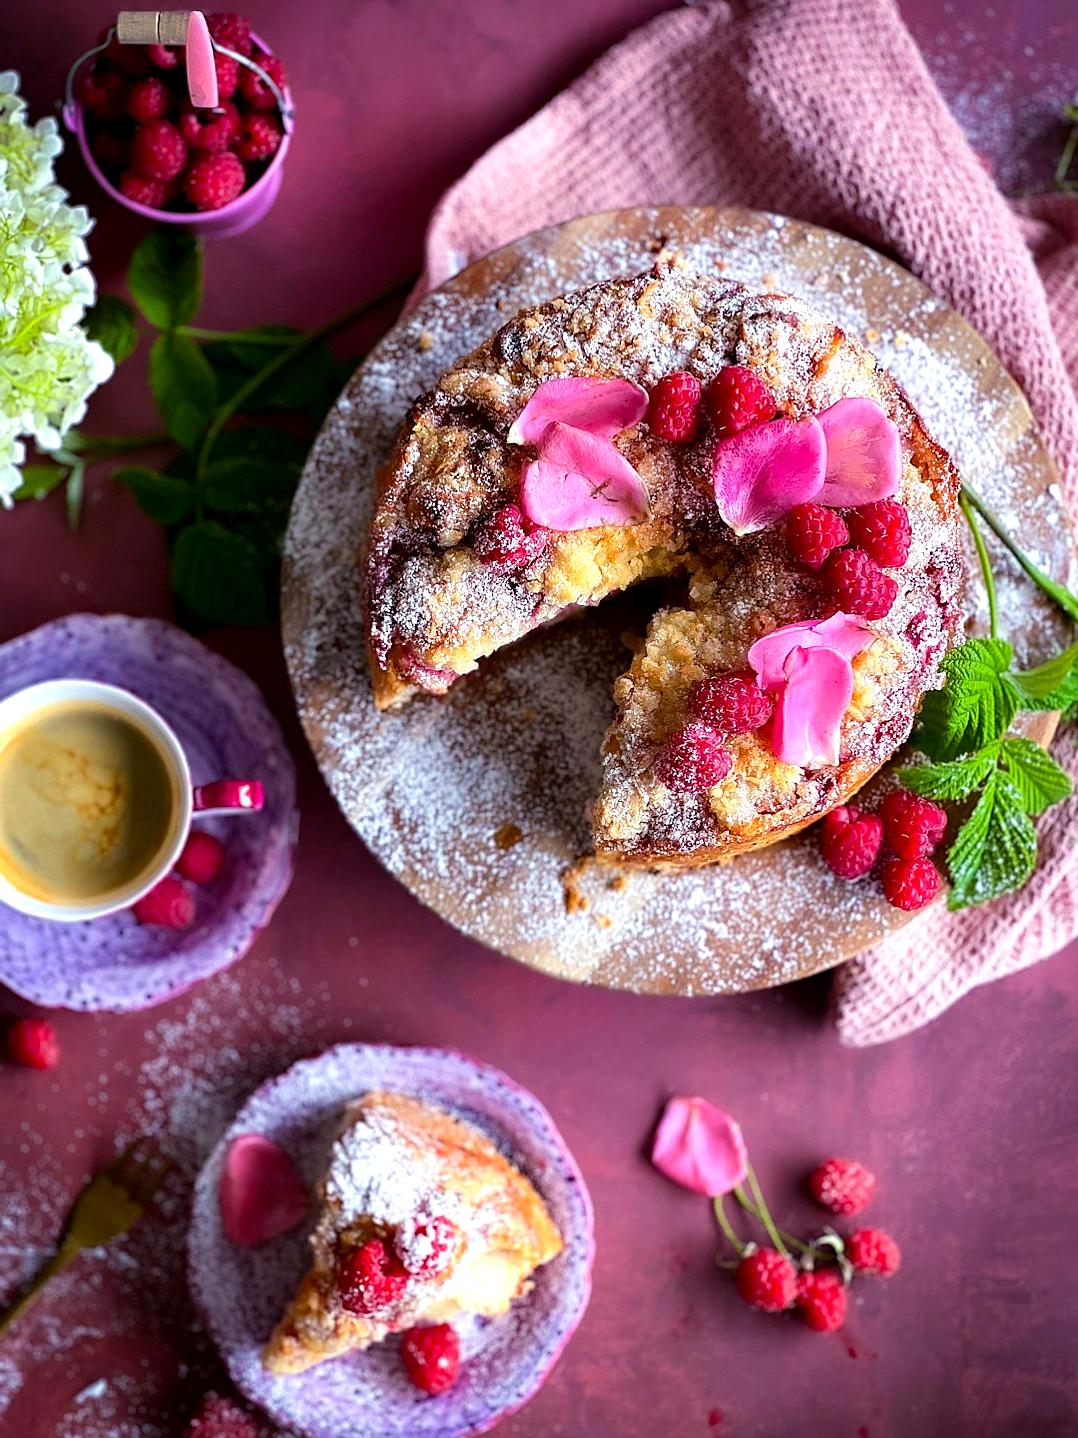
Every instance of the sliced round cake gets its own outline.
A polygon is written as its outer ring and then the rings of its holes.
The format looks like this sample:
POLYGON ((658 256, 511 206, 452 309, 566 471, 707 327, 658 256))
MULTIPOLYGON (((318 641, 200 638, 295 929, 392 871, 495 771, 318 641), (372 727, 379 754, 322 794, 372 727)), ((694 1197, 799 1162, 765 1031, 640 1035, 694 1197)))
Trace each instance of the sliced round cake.
POLYGON ((782 838, 846 799, 901 745, 957 627, 962 580, 957 473, 898 386, 865 349, 801 301, 699 275, 673 261, 643 276, 606 282, 523 312, 453 368, 413 407, 381 478, 368 555, 369 648, 376 703, 387 709, 422 691, 439 695, 487 654, 564 615, 646 579, 668 580, 669 592, 615 690, 616 714, 604 744, 602 784, 593 809, 596 851, 624 862, 678 866, 707 863, 782 838))

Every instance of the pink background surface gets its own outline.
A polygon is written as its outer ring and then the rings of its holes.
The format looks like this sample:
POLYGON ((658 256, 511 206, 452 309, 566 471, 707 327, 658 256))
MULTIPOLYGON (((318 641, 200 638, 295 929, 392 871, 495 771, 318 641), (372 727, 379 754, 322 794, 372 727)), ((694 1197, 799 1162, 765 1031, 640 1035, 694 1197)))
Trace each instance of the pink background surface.
MULTIPOLYGON (((582 1329, 541 1396, 500 1430, 508 1435, 844 1435, 873 1438, 934 1434, 1051 1438, 1078 1429, 1078 1267, 1074 1255, 1078 950, 971 996, 930 1029, 879 1051, 844 1052, 827 1021, 827 978, 743 999, 684 1002, 577 990, 531 973, 458 937, 383 873, 348 829, 325 791, 297 727, 275 635, 217 631, 209 642, 256 677, 281 721, 300 768, 302 829, 296 881, 270 929, 235 970, 157 1011, 124 1017, 57 1015, 64 1060, 53 1075, 0 1071, 0 1292, 12 1291, 43 1257, 81 1180, 138 1128, 163 1134, 184 1159, 207 1148, 245 1090, 296 1057, 348 1037, 454 1045, 505 1068, 550 1107, 587 1175, 597 1204, 599 1250, 595 1297, 582 1329), (796 1190, 801 1173, 829 1151, 854 1153, 878 1171, 882 1190, 870 1214, 904 1243, 904 1271, 891 1285, 862 1284, 846 1333, 828 1338, 745 1310, 710 1262, 716 1245, 706 1205, 666 1185, 643 1162, 643 1145, 667 1092, 703 1092, 738 1115, 779 1218, 807 1228, 814 1216, 796 1190)), ((296 95, 299 125, 278 208, 257 231, 209 250, 204 323, 317 322, 416 269, 424 218, 434 197, 480 151, 634 25, 663 7, 654 0, 498 0, 266 3, 251 10, 258 29, 282 51, 296 95)), ((29 1438, 158 1438, 172 1431, 218 1369, 192 1324, 180 1277, 184 1195, 178 1184, 158 1216, 66 1277, 0 1347, 0 1433, 29 1438)), ((1062 137, 1050 122, 1074 80, 1072 0, 1017 6, 908 0, 903 9, 958 114, 1009 188, 1042 181, 1062 137)), ((166 560, 160 531, 97 473, 80 535, 67 534, 59 499, 3 517, 0 640, 73 609, 168 615, 166 560)), ((65 66, 110 13, 66 0, 16 0, 6 13, 3 63, 17 65, 39 114, 58 96, 65 66)), ((111 432, 151 426, 141 351, 93 405, 93 426, 111 432)), ((99 280, 115 282, 139 230, 129 217, 103 209, 93 246, 99 280)), ((67 177, 81 198, 96 199, 73 163, 67 177)))

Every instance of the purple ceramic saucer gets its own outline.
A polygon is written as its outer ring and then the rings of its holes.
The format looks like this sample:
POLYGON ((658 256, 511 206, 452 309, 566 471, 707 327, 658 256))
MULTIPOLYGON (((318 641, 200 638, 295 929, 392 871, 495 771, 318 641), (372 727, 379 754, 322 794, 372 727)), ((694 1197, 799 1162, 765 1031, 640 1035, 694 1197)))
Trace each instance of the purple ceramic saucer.
POLYGON ((253 1093, 209 1158, 196 1183, 188 1253, 190 1291, 239 1391, 290 1431, 307 1438, 452 1438, 482 1433, 528 1401, 541 1387, 581 1319, 588 1303, 594 1246, 592 1205, 582 1176, 549 1115, 536 1099, 499 1071, 453 1051, 347 1043, 297 1064, 253 1093), (537 1272, 533 1289, 501 1319, 460 1325, 464 1361, 458 1381, 447 1393, 431 1398, 411 1386, 404 1374, 396 1339, 329 1361, 298 1375, 274 1376, 261 1367, 260 1351, 308 1266, 307 1224, 256 1249, 235 1247, 223 1235, 218 1194, 225 1154, 233 1137, 253 1131, 274 1140, 289 1154, 312 1193, 320 1180, 344 1105, 373 1088, 400 1091, 439 1104, 484 1130, 536 1185, 565 1241, 564 1253, 537 1272))
POLYGON ((30 918, 0 905, 0 982, 38 1004, 81 1010, 127 1011, 154 1005, 242 958, 268 921, 291 881, 297 822, 294 766, 279 729, 256 686, 246 675, 180 630, 163 621, 115 616, 75 615, 47 624, 0 647, 0 700, 26 685, 64 676, 108 682, 129 690, 156 708, 176 732, 186 752, 196 786, 224 776, 261 779, 266 803, 259 815, 195 821, 222 839, 226 857, 219 879, 197 891, 197 917, 190 929, 180 932, 137 924, 129 911, 77 924, 30 918))

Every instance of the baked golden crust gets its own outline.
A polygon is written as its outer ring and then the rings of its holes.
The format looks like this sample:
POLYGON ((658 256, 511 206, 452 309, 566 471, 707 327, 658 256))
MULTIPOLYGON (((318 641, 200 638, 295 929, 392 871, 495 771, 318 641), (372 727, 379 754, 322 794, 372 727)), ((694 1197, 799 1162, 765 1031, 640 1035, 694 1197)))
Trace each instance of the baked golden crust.
POLYGON ((543 1201, 531 1182, 477 1128, 434 1106, 400 1094, 373 1091, 349 1108, 320 1192, 321 1213, 311 1238, 312 1265, 264 1350, 263 1363, 272 1373, 291 1374, 421 1323, 447 1322, 464 1311, 496 1316, 527 1291, 534 1270, 557 1256, 564 1245, 543 1201), (341 1258, 374 1237, 392 1246, 394 1230, 416 1202, 452 1217, 462 1237, 449 1263, 437 1276, 410 1279, 403 1299, 386 1312, 368 1316, 344 1308, 337 1289, 341 1258))
POLYGON ((635 278, 611 281, 524 312, 456 366, 413 409, 380 479, 368 564, 370 664, 378 707, 394 707, 421 690, 438 694, 496 649, 575 606, 590 605, 642 579, 684 575, 689 591, 679 604, 661 609, 616 691, 617 715, 604 743, 602 785, 592 811, 596 851, 603 857, 652 866, 696 866, 773 842, 848 798, 904 742, 923 692, 939 683, 938 665, 957 628, 963 571, 959 545, 958 475, 899 387, 865 349, 804 303, 781 295, 752 293, 734 282, 692 274, 674 263, 635 278), (684 722, 687 691, 706 672, 743 668, 751 642, 783 624, 825 617, 830 611, 819 578, 792 564, 779 528, 735 538, 717 518, 710 482, 711 438, 671 446, 639 425, 619 435, 615 443, 647 484, 650 514, 640 523, 551 534, 547 552, 513 574, 484 563, 470 545, 476 526, 498 506, 515 499, 522 465, 533 451, 507 443, 508 429, 539 382, 564 374, 622 378, 649 387, 664 373, 686 368, 705 381, 727 363, 750 365, 772 389, 781 414, 800 419, 851 395, 873 400, 899 427, 904 464, 898 494, 910 515, 914 540, 891 615, 871 625, 878 639, 855 664, 857 688, 843 724, 840 764, 808 773, 779 764, 758 735, 733 740, 734 769, 724 782, 703 795, 674 795, 654 777, 653 762, 661 743, 684 722))

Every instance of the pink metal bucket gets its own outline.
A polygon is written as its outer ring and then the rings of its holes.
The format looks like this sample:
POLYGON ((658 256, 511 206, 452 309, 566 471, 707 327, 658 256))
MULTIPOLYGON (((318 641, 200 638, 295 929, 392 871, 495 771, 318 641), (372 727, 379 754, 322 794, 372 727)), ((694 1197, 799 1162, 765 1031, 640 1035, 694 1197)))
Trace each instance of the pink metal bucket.
MULTIPOLYGON (((85 164, 100 188, 114 201, 128 210, 153 223, 181 226, 204 238, 225 238, 242 233, 257 224, 272 208, 281 187, 284 161, 290 147, 295 122, 290 89, 285 85, 279 92, 283 135, 279 147, 258 179, 234 200, 215 211, 175 212, 155 209, 128 198, 113 185, 101 168, 90 148, 83 111, 74 94, 74 81, 80 69, 107 45, 112 36, 111 30, 103 44, 79 58, 69 72, 61 114, 65 126, 76 138, 85 164)), ((221 51, 260 73, 268 85, 277 93, 277 86, 255 63, 223 47, 217 46, 221 51)), ((252 32, 252 38, 260 49, 266 49, 259 36, 252 32)))

